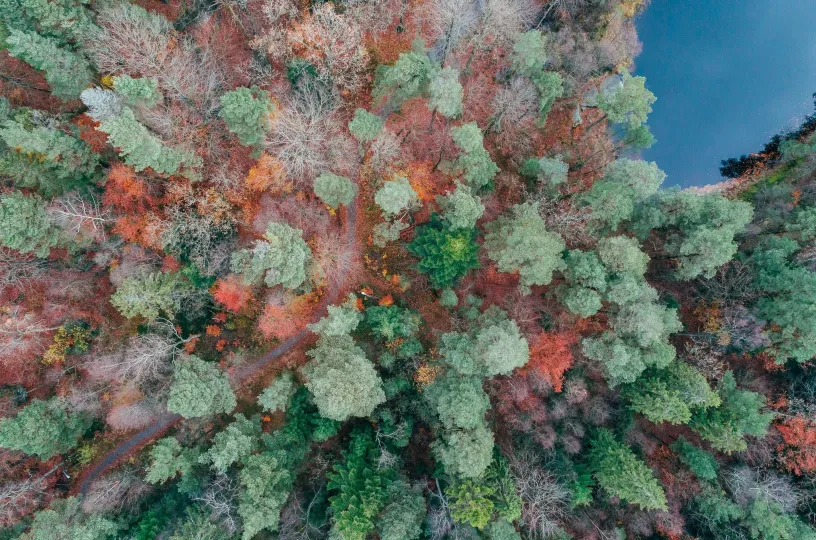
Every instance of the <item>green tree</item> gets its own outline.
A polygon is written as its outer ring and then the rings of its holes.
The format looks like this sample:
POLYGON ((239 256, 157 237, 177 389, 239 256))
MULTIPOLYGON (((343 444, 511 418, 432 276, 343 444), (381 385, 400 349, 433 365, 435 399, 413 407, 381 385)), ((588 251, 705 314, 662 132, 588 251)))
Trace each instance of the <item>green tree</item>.
POLYGON ((352 135, 361 143, 365 143, 370 142, 376 139, 382 131, 385 123, 380 117, 361 108, 357 108, 353 118, 349 123, 348 128, 352 135))
POLYGON ((417 268, 429 276, 432 286, 439 289, 452 286, 470 270, 479 266, 477 254, 479 246, 476 242, 476 231, 472 229, 453 229, 445 226, 437 217, 433 217, 429 223, 419 228, 414 240, 407 247, 408 251, 420 258, 417 268))
POLYGON ((302 237, 302 231, 283 223, 270 222, 267 227, 263 240, 257 241, 252 249, 245 249, 238 251, 233 254, 231 263, 233 272, 242 274, 245 284, 254 284, 262 279, 267 286, 271 287, 280 284, 289 289, 298 289, 306 280, 306 269, 312 258, 311 250, 302 237))
POLYGON ((81 91, 89 86, 92 80, 92 73, 88 62, 81 54, 73 52, 63 47, 57 39, 42 36, 34 32, 11 29, 6 40, 9 54, 27 63, 36 69, 45 72, 45 78, 52 90, 53 95, 61 99, 77 99, 81 91))
POLYGON ((348 206, 356 195, 358 191, 358 186, 346 177, 329 173, 322 173, 313 181, 313 188, 316 195, 326 204, 335 209, 342 205, 348 206))
POLYGON ((410 338, 418 333, 422 322, 421 316, 415 311, 394 305, 388 306, 373 306, 366 309, 365 318, 366 325, 376 338, 388 344, 398 339, 403 340, 410 338))
POLYGON ((488 377, 508 374, 515 369, 526 364, 529 359, 529 345, 515 322, 496 306, 492 306, 479 316, 473 344, 473 355, 483 375, 488 377))
POLYGON ((401 53, 396 62, 393 66, 382 66, 378 68, 375 84, 372 94, 376 102, 387 97, 398 106, 407 100, 420 95, 426 92, 430 81, 433 77, 437 69, 424 52, 412 51, 401 53))
POLYGON ((620 274, 629 274, 640 277, 644 274, 648 266, 649 258, 640 248, 640 246, 636 239, 625 236, 614 236, 599 240, 597 252, 599 258, 609 273, 620 274))
POLYGON ((711 454, 687 441, 682 435, 675 443, 672 448, 678 455, 681 461, 701 480, 706 480, 711 481, 716 480, 718 473, 718 465, 716 460, 711 454))
POLYGON ((442 210, 442 216, 450 225, 451 229, 473 229, 478 219, 483 215, 485 208, 480 197, 476 196, 470 187, 457 182, 456 187, 453 191, 446 195, 437 197, 437 202, 442 210))
POLYGON ((8 248, 16 250, 22 253, 34 253, 37 257, 44 258, 49 256, 51 248, 58 246, 60 236, 59 231, 53 223, 46 210, 44 201, 37 195, 27 196, 18 191, 14 191, 0 196, 0 244, 8 248))
POLYGON ((389 242, 392 242, 398 240, 401 232, 409 227, 409 225, 401 221, 396 221, 392 222, 384 222, 376 224, 372 230, 372 242, 376 247, 385 248, 389 242))
POLYGON ((261 427, 257 417, 248 420, 243 414, 238 414, 233 422, 228 425, 224 430, 219 432, 214 436, 212 446, 198 458, 198 463, 209 464, 216 472, 225 473, 230 466, 237 462, 243 462, 254 452, 258 449, 258 444, 261 434, 261 427))
POLYGON ((382 186, 375 194, 374 199, 376 203, 382 210, 386 217, 394 217, 406 211, 412 210, 419 206, 420 202, 416 193, 407 179, 403 177, 400 177, 395 180, 384 182, 382 186))
POLYGON ((589 459, 593 471, 593 475, 603 489, 611 496, 617 497, 630 504, 636 505, 643 510, 667 510, 667 504, 665 494, 660 484, 649 467, 633 453, 630 447, 617 441, 611 432, 605 429, 601 429, 592 441, 589 459))
POLYGON ((226 124, 228 129, 239 138, 240 143, 245 146, 255 146, 261 143, 271 126, 270 114, 274 111, 275 107, 268 92, 254 86, 250 88, 240 87, 221 96, 221 108, 218 114, 226 124))
POLYGON ((37 455, 40 459, 45 460, 68 451, 75 447, 77 440, 90 428, 90 419, 83 414, 66 411, 67 405, 56 397, 45 401, 34 399, 14 416, 0 420, 0 447, 23 452, 29 455, 37 455))
POLYGON ((150 132, 145 126, 138 122, 132 110, 126 107, 119 114, 102 119, 98 128, 108 135, 108 142, 117 149, 127 164, 133 166, 136 171, 142 171, 149 168, 158 174, 167 175, 173 175, 181 172, 186 175, 193 174, 188 169, 197 167, 201 165, 201 159, 192 152, 171 147, 150 132))
POLYGON ((169 411, 179 414, 185 418, 192 418, 232 412, 236 405, 235 396, 230 386, 227 375, 215 365, 204 361, 194 355, 190 355, 185 359, 176 362, 173 381, 170 388, 167 406, 169 411))
POLYGON ((633 77, 627 71, 622 76, 621 85, 616 91, 599 94, 598 106, 612 122, 626 124, 629 128, 634 128, 646 122, 649 114, 652 110, 651 106, 656 100, 654 94, 645 87, 645 77, 633 77))
POLYGON ((429 86, 430 98, 428 104, 429 109, 433 112, 437 112, 446 118, 452 119, 462 115, 463 86, 459 83, 459 73, 456 68, 446 67, 437 73, 435 78, 431 82, 429 86))
POLYGON ((489 154, 483 146, 483 135, 475 121, 451 129, 451 134, 454 142, 461 151, 454 164, 454 168, 462 173, 465 184, 477 191, 491 184, 495 175, 499 172, 499 168, 491 159, 489 154))
POLYGON ((744 436, 764 437, 774 416, 773 412, 762 412, 765 406, 765 397, 761 394, 747 390, 738 389, 732 372, 727 371, 720 382, 718 392, 721 402, 720 406, 698 410, 693 414, 690 426, 715 448, 726 453, 745 450, 747 446, 744 436))
POLYGON ((150 463, 147 468, 146 481, 155 484, 163 483, 173 478, 177 475, 184 477, 189 474, 200 456, 198 450, 193 448, 183 448, 175 437, 166 437, 156 442, 152 447, 150 453, 150 463))
POLYGON ((548 55, 546 41, 544 34, 537 30, 530 30, 520 34, 513 45, 512 52, 512 68, 517 73, 532 78, 539 74, 542 70, 548 59, 548 55))
POLYGON ((182 277, 181 273, 157 273, 148 273, 124 279, 110 299, 111 304, 124 316, 129 318, 140 316, 151 322, 163 314, 171 319, 180 307, 182 298, 191 291, 192 285, 182 277))
POLYGON ((377 529, 381 540, 414 540, 420 537, 427 512, 425 499, 420 488, 412 488, 402 481, 391 482, 387 489, 388 502, 377 521, 377 529))
POLYGON ((89 32, 96 29, 92 18, 93 14, 88 8, 88 3, 81 0, 0 0, 0 11, 5 27, 10 30, 33 31, 42 36, 55 39, 62 45, 79 42, 86 37, 89 32))
POLYGON ((360 417, 369 416, 377 406, 385 402, 385 395, 382 388, 382 381, 371 363, 366 357, 364 351, 358 347, 350 336, 343 335, 321 337, 314 348, 306 353, 313 359, 302 369, 307 381, 306 385, 313 395, 321 416, 341 422, 353 416, 360 417))
POLYGON ((448 474, 462 479, 482 477, 492 461, 494 442, 493 434, 484 424, 470 430, 455 430, 443 432, 441 440, 434 441, 432 448, 433 452, 448 474))
POLYGON ((163 97, 161 93, 158 89, 158 80, 146 77, 137 78, 133 78, 127 75, 119 75, 113 77, 114 87, 115 91, 123 97, 129 105, 143 105, 148 108, 152 108, 162 101, 163 97))
POLYGON ((489 528, 490 540, 521 540, 520 536, 512 524, 505 520, 493 521, 489 528))
POLYGON ((490 401, 482 386, 482 378, 478 376, 463 376, 449 370, 445 375, 439 376, 423 390, 424 397, 434 410, 446 429, 474 429, 484 424, 484 415, 490 406, 490 401))
POLYGON ((564 257, 565 266, 562 271, 567 284, 558 288, 557 293, 560 300, 570 312, 586 317, 593 315, 602 308, 602 299, 601 294, 607 289, 607 270, 601 262, 596 253, 577 250, 569 250, 564 257))
POLYGON ((55 499, 49 508, 36 513, 29 532, 18 537, 22 540, 102 540, 115 537, 120 527, 117 523, 98 514, 87 514, 82 511, 80 499, 73 497, 62 499, 55 499))
POLYGON ((664 369, 655 371, 639 378, 635 383, 624 388, 623 394, 629 402, 630 408, 642 414, 655 423, 668 422, 674 424, 687 424, 691 419, 693 410, 720 406, 720 397, 711 390, 706 379, 697 369, 683 362, 674 362, 664 369))
POLYGON ((289 496, 293 480, 293 472, 289 471, 279 458, 269 453, 262 453, 249 456, 239 476, 241 488, 238 498, 238 511, 243 523, 242 540, 250 540, 264 529, 272 531, 277 529, 280 518, 280 513, 289 496))
POLYGON ((293 373, 287 370, 280 373, 260 395, 258 398, 258 402, 264 410, 272 412, 279 411, 286 411, 290 401, 296 390, 296 384, 293 373))
POLYGON ((490 521, 493 514, 494 506, 492 498, 496 492, 491 486, 476 480, 468 479, 461 482, 456 482, 449 486, 445 491, 451 516, 457 523, 466 523, 477 529, 484 529, 490 521))
POLYGON ((353 332, 364 318, 363 314, 358 311, 357 302, 355 295, 349 295, 349 299, 345 303, 335 306, 328 306, 327 310, 328 314, 316 323, 307 326, 310 330, 322 336, 341 336, 348 335, 353 332))
POLYGON ((538 162, 538 177, 547 182, 552 186, 556 186, 564 183, 568 180, 569 165, 563 161, 563 157, 559 154, 552 158, 542 157, 538 162))
POLYGON ((553 272, 560 270, 564 267, 562 253, 567 246, 558 234, 548 231, 543 220, 539 215, 537 203, 528 202, 513 206, 509 213, 501 216, 494 221, 485 225, 486 233, 484 245, 489 257, 496 262, 499 270, 503 272, 519 272, 521 286, 528 289, 533 285, 545 285, 551 282, 553 272))

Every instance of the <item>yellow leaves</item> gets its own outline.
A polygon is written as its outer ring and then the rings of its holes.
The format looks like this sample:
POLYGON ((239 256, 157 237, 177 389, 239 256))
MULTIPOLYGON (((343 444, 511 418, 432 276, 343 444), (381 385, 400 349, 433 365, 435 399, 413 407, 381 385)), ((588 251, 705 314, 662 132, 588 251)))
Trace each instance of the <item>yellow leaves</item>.
POLYGON ((53 341, 44 354, 41 363, 48 365, 62 363, 67 355, 73 348, 73 352, 84 352, 88 350, 88 341, 91 333, 89 329, 78 326, 74 326, 67 328, 63 326, 58 329, 54 336, 53 341))
POLYGON ((109 89, 113 89, 114 85, 114 77, 112 74, 108 74, 101 77, 100 82, 102 87, 105 88, 109 89))
POLYGON ((418 368, 414 375, 414 381, 420 388, 420 390, 434 381, 440 371, 440 366, 432 366, 425 364, 418 368))
POLYGON ((292 182, 287 182, 285 169, 281 161, 275 157, 264 153, 254 166, 250 170, 245 180, 246 187, 251 191, 259 193, 268 190, 274 194, 287 194, 292 192, 293 188, 292 182))
POLYGON ((644 3, 644 0, 623 0, 620 5, 620 9, 623 16, 627 18, 631 18, 639 12, 644 3))

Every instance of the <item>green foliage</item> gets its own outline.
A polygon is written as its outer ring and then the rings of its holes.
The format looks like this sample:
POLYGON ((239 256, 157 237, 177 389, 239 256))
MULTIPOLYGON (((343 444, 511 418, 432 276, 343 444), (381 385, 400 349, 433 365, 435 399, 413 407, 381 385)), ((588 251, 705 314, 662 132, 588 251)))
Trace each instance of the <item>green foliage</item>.
POLYGON ((189 474, 199 458, 199 452, 192 448, 183 448, 175 437, 166 437, 156 442, 150 450, 151 461, 147 468, 146 481, 154 484, 163 483, 173 478, 178 474, 183 477, 189 474))
POLYGON ((0 164, 0 168, 14 178, 17 186, 25 188, 37 188, 40 193, 47 197, 61 194, 86 183, 94 176, 98 164, 98 160, 86 143, 78 138, 67 134, 53 127, 35 126, 28 128, 20 122, 7 121, 0 130, 0 137, 13 154, 13 158, 0 164))
POLYGON ((117 93, 124 97, 129 105, 142 105, 151 108, 158 104, 163 98, 162 93, 157 89, 158 83, 155 79, 145 77, 139 78, 133 78, 127 75, 113 76, 114 88, 117 93))
POLYGON ((373 228, 372 233, 372 242, 376 247, 384 248, 390 242, 398 240, 401 232, 409 227, 409 225, 401 221, 397 221, 393 222, 384 222, 376 224, 373 228))
POLYGON ((444 425, 448 429, 474 429, 484 424, 484 415, 491 405, 489 399, 482 387, 482 378, 477 376, 463 376, 449 370, 445 375, 439 376, 423 390, 423 395, 444 425))
POLYGON ((394 305, 388 306, 373 306, 365 309, 365 322, 375 336, 380 340, 387 343, 399 339, 407 339, 418 333, 422 322, 420 315, 415 311, 394 305))
POLYGON ((728 371, 723 376, 718 389, 721 405, 717 407, 712 407, 694 412, 690 426, 715 448, 726 453, 745 450, 747 446, 744 436, 764 437, 774 416, 772 412, 762 412, 765 406, 765 397, 761 394, 751 391, 738 389, 732 372, 728 371))
POLYGON ((437 202, 442 210, 442 216, 450 225, 451 229, 473 229, 478 219, 483 215, 485 208, 480 197, 476 196, 470 187, 457 182, 455 190, 444 196, 437 197, 437 202))
POLYGON ((270 222, 264 234, 264 240, 256 241, 253 249, 244 249, 233 253, 231 264, 233 272, 242 274, 245 284, 253 284, 258 282, 263 278, 265 284, 270 287, 280 284, 289 289, 298 289, 306 280, 306 269, 312 258, 311 250, 302 237, 302 231, 283 223, 270 222))
POLYGON ((379 452, 370 433, 358 431, 352 433, 349 447, 344 456, 344 461, 337 463, 327 477, 329 481, 327 485, 329 490, 337 490, 336 494, 329 498, 334 518, 334 529, 343 540, 365 540, 367 534, 375 528, 375 519, 386 504, 390 479, 387 472, 377 470, 373 465, 379 452))
POLYGON ((546 285, 551 282, 553 272, 563 269, 564 265, 561 254, 567 246, 558 234, 546 230, 546 226, 538 211, 537 203, 526 202, 512 207, 509 213, 501 216, 494 221, 485 225, 486 233, 484 245, 489 257, 496 262, 499 270, 503 272, 519 271, 521 287, 529 287, 533 285, 546 285))
POLYGON ((358 311, 356 297, 350 295, 348 300, 343 304, 335 306, 328 306, 327 310, 328 314, 316 323, 307 326, 310 330, 322 336, 344 336, 353 332, 364 318, 363 314, 358 311))
POLYGON ((387 97, 398 106, 408 99, 418 96, 425 92, 437 69, 431 62, 427 55, 423 52, 411 51, 400 54, 396 63, 392 66, 381 66, 378 70, 372 94, 376 102, 387 97))
POLYGON ((475 480, 470 479, 460 482, 454 483, 445 490, 451 516, 457 523, 466 523, 478 529, 484 529, 491 520, 494 504, 492 498, 495 492, 492 487, 475 480))
POLYGON ((543 125, 556 99, 564 95, 564 90, 563 79, 559 73, 551 71, 542 71, 531 78, 539 94, 539 113, 538 126, 543 125))
POLYGON ((14 191, 0 196, 0 243, 5 247, 25 253, 34 253, 37 257, 44 258, 49 256, 51 248, 56 247, 59 242, 59 232, 46 211, 45 204, 41 198, 35 195, 27 196, 18 191, 14 191))
POLYGON ((241 490, 238 497, 238 512, 243 522, 243 540, 250 540, 258 533, 265 529, 272 531, 277 530, 281 510, 289 496, 294 473, 286 468, 286 463, 281 463, 277 456, 270 453, 262 453, 249 456, 244 467, 240 473, 241 490))
POLYGON ((254 86, 250 88, 240 87, 221 96, 221 108, 218 114, 226 124, 229 131, 238 136, 240 143, 245 146, 254 146, 259 144, 264 140, 266 133, 271 127, 270 114, 274 111, 275 107, 268 92, 254 86))
POLYGON ((532 78, 541 72, 548 59, 546 41, 543 33, 537 30, 531 30, 520 34, 513 46, 512 63, 513 70, 519 74, 527 76, 532 78))
POLYGON ((384 126, 384 122, 380 117, 361 108, 357 108, 353 118, 349 123, 348 128, 352 135, 361 143, 371 142, 377 138, 381 132, 384 126))
POLYGON ((440 302, 444 307, 451 308, 455 308, 458 304, 459 300, 456 292, 452 289, 449 288, 442 291, 440 297, 440 302))
POLYGON ((264 410, 272 412, 279 411, 286 411, 290 401, 296 390, 296 386, 294 376, 292 372, 287 370, 280 373, 260 395, 258 398, 258 402, 264 410))
POLYGON ((210 464, 213 469, 220 473, 225 473, 230 466, 237 462, 243 462, 257 449, 261 431, 261 427, 257 417, 248 420, 243 414, 238 414, 233 422, 228 425, 224 430, 217 433, 214 437, 212 447, 199 457, 198 462, 204 464, 210 464))
POLYGON ((329 173, 323 173, 314 179, 313 188, 316 195, 326 204, 335 209, 342 205, 348 206, 356 195, 358 191, 358 186, 346 177, 329 173))
POLYGON ((11 29, 7 38, 8 52, 13 56, 27 63, 36 69, 45 72, 45 78, 52 90, 53 95, 61 99, 76 99, 82 90, 92 82, 92 72, 86 59, 81 55, 61 46, 60 42, 56 39, 42 36, 34 32, 11 29))
POLYGON ((167 406, 169 411, 179 414, 185 418, 192 418, 232 412, 236 405, 236 398, 230 386, 227 375, 215 365, 204 361, 195 356, 191 355, 186 358, 176 362, 173 381, 170 388, 167 406))
POLYGON ((32 31, 46 37, 55 39, 62 45, 72 42, 80 42, 88 33, 96 28, 92 19, 92 13, 87 7, 88 2, 83 0, 0 0, 0 9, 3 24, 10 30, 32 31))
POLYGON ((418 196, 407 179, 403 177, 400 177, 395 180, 384 182, 382 186, 375 194, 374 199, 376 203, 382 210, 386 217, 390 218, 398 215, 404 212, 416 209, 420 203, 418 196))
POLYGON ((110 299, 112 305, 124 316, 129 318, 140 316, 149 321, 153 321, 163 313, 171 319, 180 307, 181 298, 191 290, 192 286, 180 273, 148 273, 124 279, 110 299))
POLYGON ((641 276, 645 273, 650 257, 641 251, 639 243, 633 238, 625 236, 615 236, 599 240, 597 252, 600 259, 603 264, 610 273, 621 274, 629 274, 637 276, 641 276))
POLYGON ((681 436, 672 447, 679 457, 682 462, 701 480, 706 480, 711 481, 716 480, 718 473, 718 465, 716 460, 711 454, 689 442, 681 436))
POLYGON ((44 460, 68 451, 76 446, 78 438, 84 434, 90 426, 90 419, 84 414, 66 411, 67 405, 55 397, 45 401, 34 399, 14 416, 0 420, 0 447, 23 452, 29 455, 35 455, 44 460))
POLYGON ((442 439, 433 443, 432 450, 449 475, 464 479, 481 477, 485 472, 491 463, 494 443, 493 433, 483 424, 471 430, 454 430, 443 433, 442 439))
POLYGON ((476 231, 472 229, 452 229, 443 225, 438 218, 432 218, 428 224, 418 228, 415 238, 407 247, 408 251, 421 259, 417 266, 418 270, 428 275, 433 288, 444 288, 452 286, 470 270, 479 266, 477 254, 479 247, 476 241, 476 231))
POLYGON ((627 72, 623 73, 621 87, 613 92, 599 94, 598 105, 613 123, 624 123, 630 128, 634 128, 646 122, 649 114, 652 110, 651 105, 657 100, 652 92, 645 88, 645 77, 633 77, 627 72))
POLYGON ((481 371, 484 376, 506 375, 515 369, 526 364, 529 359, 529 347, 527 341, 521 334, 517 324, 496 306, 492 306, 480 315, 478 322, 478 329, 475 333, 474 348, 474 357, 481 371))
POLYGON ((381 540, 414 540, 420 537, 423 523, 427 514, 425 499, 420 488, 412 488, 402 481, 395 481, 388 486, 388 502, 377 522, 377 529, 381 540))
POLYGON ((564 257, 565 267, 562 271, 568 285, 559 287, 557 291, 560 300, 570 312, 586 317, 593 315, 601 309, 602 305, 600 293, 605 292, 607 285, 607 270, 594 252, 585 252, 578 250, 569 250, 564 257))
POLYGON ((499 168, 491 159, 489 154, 483 146, 483 135, 475 121, 451 129, 451 134, 454 142, 461 151, 453 166, 462 172, 465 184, 475 190, 481 189, 491 184, 495 175, 499 172, 499 168))
POLYGON ((197 167, 201 165, 201 159, 190 151, 169 147, 137 120, 132 110, 126 107, 117 115, 108 117, 101 120, 98 129, 108 134, 108 142, 117 149, 127 164, 133 166, 136 171, 142 171, 149 168, 158 174, 167 175, 173 175, 181 172, 186 175, 192 174, 188 169, 197 167))
POLYGON ((437 73, 435 78, 431 82, 429 87, 430 98, 428 104, 429 110, 438 112, 443 116, 450 119, 459 117, 462 113, 463 88, 458 79, 460 74, 456 68, 446 67, 437 73))
POLYGON ((663 489, 651 470, 645 463, 636 456, 628 446, 617 441, 609 430, 601 429, 593 440, 589 458, 593 471, 593 475, 603 489, 611 496, 617 497, 630 504, 636 505, 643 510, 667 510, 666 498, 663 489))
POLYGON ((655 423, 666 422, 674 424, 686 424, 691 420, 692 411, 721 405, 719 396, 711 390, 706 379, 697 369, 683 362, 674 362, 664 369, 656 371, 638 379, 635 383, 625 388, 623 394, 628 399, 630 407, 655 423))
POLYGON ((654 161, 650 163, 639 160, 632 160, 623 158, 615 161, 608 166, 603 177, 594 183, 590 191, 583 195, 581 201, 591 209, 591 225, 599 231, 616 231, 621 223, 632 218, 636 204, 655 194, 666 177, 665 173, 659 169, 654 161))
POLYGON ((212 522, 208 514, 203 511, 192 508, 188 508, 185 519, 175 528, 172 535, 168 540, 229 540, 230 536, 217 524, 212 522))
POLYGON ((49 509, 38 512, 35 516, 29 532, 20 536, 20 540, 101 540, 114 537, 119 529, 118 524, 98 514, 86 514, 82 511, 80 499, 72 496, 65 499, 54 499, 49 509))
POLYGON ((520 536, 512 524, 505 520, 500 520, 492 523, 489 528, 489 535, 490 540, 521 540, 520 536))
POLYGON ((553 186, 557 186, 566 182, 568 177, 569 165, 563 161, 562 155, 557 155, 553 158, 544 157, 538 160, 538 169, 539 167, 538 177, 544 180, 553 186))
POLYGON ((312 359, 302 370, 308 380, 306 386, 312 393, 321 416, 341 422, 353 416, 365 417, 371 414, 376 407, 385 401, 385 395, 382 389, 382 381, 371 363, 366 357, 364 351, 358 347, 350 336, 345 335, 321 336, 314 348, 307 353, 312 359))

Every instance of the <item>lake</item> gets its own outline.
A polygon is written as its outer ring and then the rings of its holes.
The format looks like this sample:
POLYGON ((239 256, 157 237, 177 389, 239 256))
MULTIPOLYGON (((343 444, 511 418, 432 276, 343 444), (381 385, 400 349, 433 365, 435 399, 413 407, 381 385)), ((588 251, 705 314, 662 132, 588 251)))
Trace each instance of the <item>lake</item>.
POLYGON ((637 21, 638 31, 644 51, 635 61, 635 74, 646 76, 647 86, 658 96, 648 123, 658 142, 642 154, 645 159, 654 160, 668 175, 665 186, 700 186, 720 181, 719 166, 721 160, 760 150, 772 135, 784 128, 796 125, 803 116, 813 111, 812 93, 816 92, 816 0, 653 0, 637 21))

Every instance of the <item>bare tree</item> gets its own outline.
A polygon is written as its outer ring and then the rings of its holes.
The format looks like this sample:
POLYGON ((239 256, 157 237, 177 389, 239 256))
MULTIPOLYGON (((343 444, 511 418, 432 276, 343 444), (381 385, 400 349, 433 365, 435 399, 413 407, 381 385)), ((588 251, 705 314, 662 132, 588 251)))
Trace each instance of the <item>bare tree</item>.
POLYGON ((0 248, 0 288, 11 286, 23 286, 35 279, 43 273, 47 267, 47 261, 36 257, 32 255, 23 255, 18 251, 5 248, 0 248))
POLYGON ((422 21, 428 26, 430 34, 435 40, 431 54, 442 64, 462 39, 471 34, 480 18, 480 9, 475 0, 431 0, 421 14, 422 21))
POLYGON ((514 479, 519 495, 523 501, 522 514, 522 519, 531 535, 542 538, 548 537, 558 530, 560 521, 566 518, 570 496, 567 490, 559 483, 554 475, 538 464, 538 458, 531 452, 522 451, 513 455, 510 460, 511 473, 514 479))
POLYGON ((206 490, 193 499, 202 503, 210 512, 210 519, 219 522, 232 536, 240 529, 240 521, 238 516, 236 503, 239 485, 235 478, 227 474, 217 474, 207 485, 206 490))
POLYGON ((87 241, 96 242, 104 242, 106 238, 105 226, 111 220, 107 211, 102 209, 97 199, 91 194, 84 198, 76 193, 72 193, 53 202, 49 209, 50 215, 54 218, 54 222, 61 227, 64 232, 72 237, 75 242, 82 243, 87 241))
POLYGON ((128 468, 114 473, 94 481, 85 495, 82 502, 83 511, 88 513, 95 512, 116 511, 133 507, 154 488, 147 483, 132 469, 128 468))
POLYGON ((504 124, 517 125, 524 119, 534 115, 538 112, 539 100, 537 91, 530 80, 525 77, 516 77, 506 86, 501 87, 492 100, 492 115, 490 123, 487 129, 501 133, 504 124))

